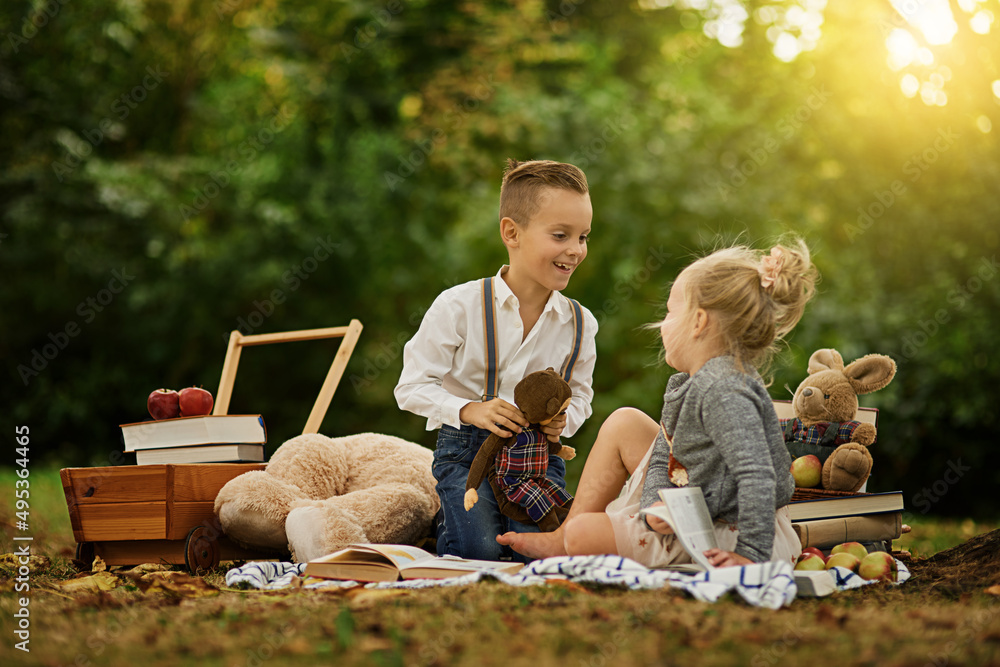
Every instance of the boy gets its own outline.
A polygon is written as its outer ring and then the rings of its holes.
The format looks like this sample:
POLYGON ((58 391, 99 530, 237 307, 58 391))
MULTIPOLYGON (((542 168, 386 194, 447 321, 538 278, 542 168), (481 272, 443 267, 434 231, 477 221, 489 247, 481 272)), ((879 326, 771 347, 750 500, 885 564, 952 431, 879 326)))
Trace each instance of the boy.
MULTIPOLYGON (((586 255, 593 213, 585 174, 576 167, 553 161, 508 161, 500 193, 500 233, 509 255, 509 264, 502 267, 495 277, 474 281, 448 289, 436 298, 413 338, 405 345, 402 375, 394 393, 400 408, 427 418, 427 430, 440 428, 432 467, 441 504, 437 535, 437 553, 484 560, 527 559, 496 543, 496 537, 508 531, 537 532, 537 526, 519 523, 501 515, 488 480, 477 489, 480 500, 468 513, 464 507, 465 484, 474 455, 491 432, 507 438, 529 424, 513 402, 513 388, 527 373, 552 367, 567 377, 574 394, 566 412, 541 429, 553 443, 562 433, 572 436, 590 415, 597 321, 590 312, 560 294, 586 255)), ((565 462, 555 455, 549 457, 547 477, 564 489, 565 462)))

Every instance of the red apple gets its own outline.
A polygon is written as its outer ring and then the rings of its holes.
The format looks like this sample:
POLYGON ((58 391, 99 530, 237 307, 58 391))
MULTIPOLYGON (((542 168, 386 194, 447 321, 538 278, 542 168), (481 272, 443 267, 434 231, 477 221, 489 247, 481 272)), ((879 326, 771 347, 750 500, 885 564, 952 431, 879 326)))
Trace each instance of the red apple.
POLYGON ((832 554, 827 560, 825 567, 828 569, 835 567, 843 567, 855 572, 857 571, 860 564, 859 559, 853 554, 845 552, 839 552, 841 553, 832 554))
POLYGON ((896 562, 893 556, 887 552, 877 551, 869 554, 862 560, 859 566, 858 573, 863 579, 874 580, 895 581, 898 575, 896 562))
POLYGON ((210 415, 212 410, 214 401, 210 392, 200 387, 188 387, 179 391, 179 397, 180 415, 185 417, 191 416, 210 415))
POLYGON ((815 547, 804 547, 799 558, 802 559, 805 555, 810 554, 820 557, 825 563, 826 557, 821 550, 815 547))
POLYGON ((822 473, 822 464, 817 456, 809 454, 795 459, 791 465, 791 471, 796 487, 807 488, 815 487, 820 484, 822 473))
POLYGON ((796 570, 824 570, 826 566, 823 558, 810 553, 803 553, 799 558, 794 568, 796 570))
POLYGON ((147 408, 150 415, 156 420, 175 418, 180 416, 179 395, 177 391, 160 388, 154 391, 147 397, 147 408))
POLYGON ((831 550, 831 556, 840 553, 849 553, 855 556, 859 562, 868 555, 867 549, 861 544, 857 542, 847 542, 834 546, 831 550))

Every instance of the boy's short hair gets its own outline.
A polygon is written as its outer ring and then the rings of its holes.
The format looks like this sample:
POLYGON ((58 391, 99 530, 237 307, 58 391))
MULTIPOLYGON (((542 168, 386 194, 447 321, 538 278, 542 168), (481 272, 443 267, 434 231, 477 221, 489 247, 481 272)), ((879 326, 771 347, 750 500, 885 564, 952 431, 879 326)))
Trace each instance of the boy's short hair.
POLYGON ((537 212, 540 205, 540 194, 546 188, 552 188, 568 190, 584 195, 588 194, 589 190, 585 174, 577 167, 569 164, 546 160, 519 161, 512 159, 508 159, 501 187, 499 210, 499 219, 508 217, 525 226, 537 212))

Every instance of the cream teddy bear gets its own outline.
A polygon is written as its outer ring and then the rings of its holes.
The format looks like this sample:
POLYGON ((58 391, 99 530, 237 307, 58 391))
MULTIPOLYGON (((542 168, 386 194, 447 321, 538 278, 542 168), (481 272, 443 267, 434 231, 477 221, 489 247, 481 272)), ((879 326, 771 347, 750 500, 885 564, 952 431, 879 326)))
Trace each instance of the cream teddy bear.
POLYGON ((440 506, 431 469, 432 452, 421 446, 390 435, 365 433, 336 438, 315 434, 304 434, 286 441, 274 453, 264 471, 247 472, 229 481, 217 494, 214 509, 226 534, 243 546, 282 553, 287 548, 298 563, 308 561, 355 543, 393 543, 412 544, 431 534, 431 524, 440 506))

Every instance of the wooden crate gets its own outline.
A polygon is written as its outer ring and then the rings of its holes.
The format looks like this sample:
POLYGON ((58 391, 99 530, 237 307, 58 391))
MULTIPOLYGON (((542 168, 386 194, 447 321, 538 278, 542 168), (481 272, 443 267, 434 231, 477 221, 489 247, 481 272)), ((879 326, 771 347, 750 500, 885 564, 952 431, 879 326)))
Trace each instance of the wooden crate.
MULTIPOLYGON (((77 547, 77 558, 89 564, 96 555, 112 565, 158 562, 187 565, 192 571, 214 567, 221 560, 275 557, 241 548, 225 536, 214 512, 214 500, 220 489, 231 479, 245 472, 265 469, 265 463, 208 463, 204 464, 170 464, 61 469, 60 473, 77 547)), ((348 326, 246 336, 235 330, 231 334, 213 410, 214 415, 226 415, 243 347, 334 338, 342 339, 302 433, 317 433, 363 328, 359 320, 352 320, 348 326)))
POLYGON ((108 564, 117 565, 156 562, 212 567, 220 561, 261 556, 237 546, 223 534, 213 510, 216 494, 229 480, 248 471, 265 469, 265 463, 211 463, 207 464, 175 464, 61 469, 60 473, 79 558, 87 562, 99 554, 108 564))

